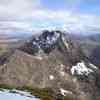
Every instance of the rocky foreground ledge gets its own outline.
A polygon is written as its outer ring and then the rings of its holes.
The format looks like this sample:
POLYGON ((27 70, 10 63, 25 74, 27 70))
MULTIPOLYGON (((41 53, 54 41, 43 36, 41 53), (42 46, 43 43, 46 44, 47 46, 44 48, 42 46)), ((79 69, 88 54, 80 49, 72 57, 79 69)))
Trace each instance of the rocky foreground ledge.
POLYGON ((12 54, 10 52, 10 56, 8 56, 7 61, 0 65, 0 81, 1 87, 8 88, 8 87, 31 91, 31 93, 35 96, 39 97, 43 100, 99 100, 100 98, 100 77, 99 79, 100 72, 99 68, 91 63, 84 55, 79 44, 75 41, 72 40, 63 33, 59 31, 43 31, 43 33, 39 36, 34 37, 19 48, 15 50, 12 54))

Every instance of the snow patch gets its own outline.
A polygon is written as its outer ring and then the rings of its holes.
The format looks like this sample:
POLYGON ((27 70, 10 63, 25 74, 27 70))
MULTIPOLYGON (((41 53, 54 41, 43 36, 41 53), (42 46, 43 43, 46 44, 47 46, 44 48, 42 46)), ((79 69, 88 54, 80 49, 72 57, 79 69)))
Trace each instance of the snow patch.
POLYGON ((69 49, 69 45, 66 41, 64 37, 62 37, 62 39, 67 49, 69 49))
POLYGON ((80 75, 84 75, 88 76, 88 73, 89 75, 92 71, 93 73, 93 70, 89 68, 88 69, 84 62, 80 62, 79 64, 78 62, 76 66, 72 66, 71 70, 71 74, 74 75, 75 74, 80 75))
POLYGON ((67 90, 65 90, 62 88, 60 88, 60 91, 63 96, 66 96, 68 94, 72 94, 72 92, 67 90))
POLYGON ((89 65, 94 69, 98 69, 96 66, 90 63, 89 65))
POLYGON ((61 64, 60 65, 60 70, 59 71, 61 76, 64 76, 65 74, 64 69, 65 65, 61 64))
POLYGON ((41 60, 44 58, 40 56, 35 56, 36 59, 41 60))
POLYGON ((63 71, 65 66, 66 65, 60 64, 60 70, 63 71))
POLYGON ((49 77, 50 80, 53 80, 54 78, 53 74, 52 76, 51 74, 49 77))
POLYGON ((22 91, 14 89, 12 90, 11 91, 24 96, 29 97, 33 97, 30 92, 22 91))
POLYGON ((2 98, 2 100, 41 100, 37 98, 36 98, 33 96, 28 92, 18 90, 14 89, 12 90, 2 89, 0 92, 0 98, 2 98))
POLYGON ((66 66, 62 64, 60 65, 62 68, 66 66))
POLYGON ((55 34, 51 37, 48 36, 47 39, 47 43, 50 44, 55 43, 53 42, 57 41, 58 37, 59 39, 60 34, 56 32, 53 33, 55 34))
POLYGON ((77 78, 73 78, 73 82, 77 83, 75 82, 77 82, 77 78))
POLYGON ((62 71, 60 72, 61 76, 64 76, 66 74, 64 73, 66 72, 62 71))

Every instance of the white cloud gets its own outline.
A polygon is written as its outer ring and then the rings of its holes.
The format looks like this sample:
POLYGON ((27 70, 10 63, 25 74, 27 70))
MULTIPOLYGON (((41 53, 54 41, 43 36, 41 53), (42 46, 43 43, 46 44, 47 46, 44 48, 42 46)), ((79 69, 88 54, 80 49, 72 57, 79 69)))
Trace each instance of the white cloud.
POLYGON ((41 0, 7 0, 0 0, 0 32, 7 33, 8 31, 8 33, 16 31, 23 31, 23 32, 27 31, 32 32, 32 30, 40 28, 46 28, 53 29, 57 28, 61 29, 61 28, 65 29, 66 28, 68 32, 69 31, 77 33, 77 32, 90 33, 100 32, 100 16, 86 14, 76 13, 71 12, 71 10, 61 11, 57 11, 45 10, 42 8, 41 7, 41 0))
POLYGON ((57 23, 55 27, 56 29, 56 27, 61 28, 65 28, 63 29, 67 28, 68 31, 78 33, 76 32, 81 33, 79 32, 86 33, 93 33, 100 32, 100 16, 85 14, 73 13, 70 11, 59 11, 53 12, 55 11, 51 11, 45 10, 47 11, 43 10, 38 10, 33 13, 33 17, 34 19, 38 19, 39 21, 43 21, 41 22, 45 24, 40 26, 43 26, 45 29, 48 25, 51 30, 53 25, 53 30, 54 28, 54 22, 57 23), (60 27, 59 25, 60 23, 60 27), (49 26, 50 25, 52 26, 49 26))
POLYGON ((40 4, 40 1, 38 0, 33 0, 35 1, 31 0, 9 0, 11 1, 7 0, 0 0, 0 33, 7 33, 19 31, 19 32, 22 31, 31 31, 32 29, 32 24, 30 22, 32 19, 32 12, 36 10, 34 9, 37 9, 40 4))
POLYGON ((39 5, 40 4, 39 0, 33 0, 35 1, 31 0, 9 0, 11 1, 7 0, 0 0, 0 20, 21 20, 19 19, 24 20, 26 19, 27 21, 29 18, 29 16, 31 16, 34 9, 36 9, 39 5))

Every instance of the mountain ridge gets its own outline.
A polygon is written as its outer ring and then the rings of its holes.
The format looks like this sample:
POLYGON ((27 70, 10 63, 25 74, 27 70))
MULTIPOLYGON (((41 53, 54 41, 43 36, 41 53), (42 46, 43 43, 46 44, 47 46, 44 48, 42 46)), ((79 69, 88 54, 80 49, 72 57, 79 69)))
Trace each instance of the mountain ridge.
POLYGON ((99 94, 99 75, 99 68, 89 62, 82 52, 81 49, 80 45, 76 42, 71 40, 68 36, 68 38, 60 31, 43 31, 41 35, 38 36, 40 37, 32 37, 32 39, 23 45, 18 48, 14 50, 13 54, 9 57, 9 61, 0 66, 0 84, 4 84, 10 86, 17 87, 30 86, 33 88, 51 88, 54 92, 55 95, 61 95, 66 96, 71 95, 69 96, 74 96, 74 100, 98 100, 99 96, 96 94, 99 94), (59 34, 57 38, 56 39, 54 38, 55 34, 59 34))

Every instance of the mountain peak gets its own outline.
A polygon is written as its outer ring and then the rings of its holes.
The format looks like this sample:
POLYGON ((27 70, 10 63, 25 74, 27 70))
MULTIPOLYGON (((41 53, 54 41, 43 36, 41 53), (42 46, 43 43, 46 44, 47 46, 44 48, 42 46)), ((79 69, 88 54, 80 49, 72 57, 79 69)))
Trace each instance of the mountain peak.
MULTIPOLYGON (((41 34, 37 36, 33 36, 31 39, 18 49, 9 57, 9 61, 5 64, 1 66, 0 72, 0 80, 1 84, 7 84, 11 86, 19 87, 24 86, 32 86, 32 88, 49 88, 53 90, 54 94, 58 96, 59 94, 65 96, 69 95, 79 97, 83 97, 86 99, 85 96, 90 97, 92 97, 91 98, 86 100, 92 100, 91 99, 95 94, 100 93, 97 89, 97 92, 92 89, 98 88, 100 85, 98 76, 100 75, 99 70, 97 67, 92 64, 88 60, 84 55, 80 46, 76 41, 72 41, 69 36, 60 31, 49 31, 45 30, 47 31, 42 31, 42 33, 41 34)), ((83 100, 81 99, 72 99, 75 100, 83 100)))

